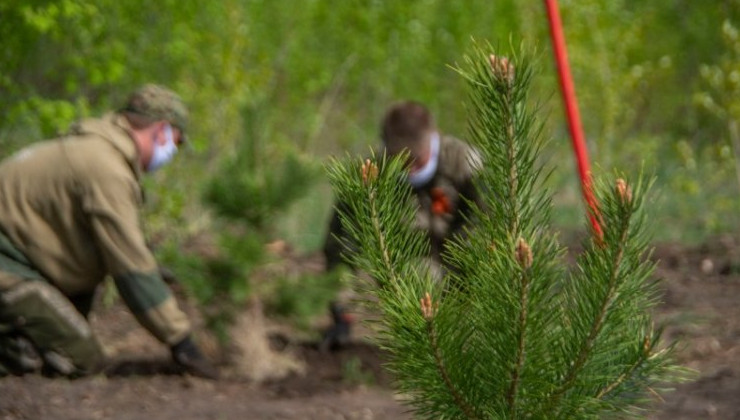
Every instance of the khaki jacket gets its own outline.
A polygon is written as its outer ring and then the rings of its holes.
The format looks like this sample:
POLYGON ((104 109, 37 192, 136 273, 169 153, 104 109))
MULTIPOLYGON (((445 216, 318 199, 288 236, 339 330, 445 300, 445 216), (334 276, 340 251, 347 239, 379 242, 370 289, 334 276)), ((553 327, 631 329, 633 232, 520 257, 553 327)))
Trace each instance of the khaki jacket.
MULTIPOLYGON (((427 184, 413 190, 418 200, 418 207, 416 215, 416 227, 426 233, 430 242, 430 256, 436 263, 441 263, 441 253, 447 240, 455 234, 460 233, 467 217, 473 216, 470 202, 480 205, 480 200, 473 182, 474 168, 476 156, 472 148, 462 141, 450 136, 441 136, 438 166, 435 175, 427 184)), ((341 254, 344 250, 340 238, 344 238, 345 234, 338 214, 335 210, 331 220, 328 234, 325 241, 324 251, 327 261, 327 267, 331 268, 342 262, 341 254)))
POLYGON ((128 122, 119 114, 110 114, 101 119, 89 119, 77 124, 67 136, 35 144, 23 149, 0 164, 0 236, 5 236, 9 241, 0 241, 0 271, 4 271, 2 253, 7 257, 18 252, 48 281, 69 297, 92 293, 108 274, 112 276, 122 297, 142 324, 164 343, 173 344, 189 334, 190 324, 158 273, 157 264, 145 241, 140 222, 139 213, 142 202, 139 156, 128 122), (7 249, 10 243, 15 249, 7 249))

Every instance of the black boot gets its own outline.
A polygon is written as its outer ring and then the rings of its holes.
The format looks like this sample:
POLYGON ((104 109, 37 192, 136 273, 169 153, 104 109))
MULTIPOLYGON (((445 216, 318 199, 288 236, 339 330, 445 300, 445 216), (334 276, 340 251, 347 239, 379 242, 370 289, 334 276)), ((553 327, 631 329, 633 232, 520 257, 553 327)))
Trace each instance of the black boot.
POLYGON ((331 302, 329 307, 333 322, 333 325, 327 329, 323 336, 320 348, 322 352, 338 350, 350 343, 352 318, 343 306, 336 302, 331 302))

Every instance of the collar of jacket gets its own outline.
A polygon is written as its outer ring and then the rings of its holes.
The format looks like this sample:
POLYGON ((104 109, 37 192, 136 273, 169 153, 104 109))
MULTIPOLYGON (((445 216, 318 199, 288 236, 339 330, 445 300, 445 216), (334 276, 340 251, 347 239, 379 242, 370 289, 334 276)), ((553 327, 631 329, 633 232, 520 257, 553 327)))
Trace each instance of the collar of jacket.
POLYGON ((142 170, 140 162, 139 151, 134 138, 133 129, 127 119, 122 114, 111 112, 100 118, 83 119, 71 127, 70 135, 83 135, 90 134, 99 136, 107 141, 117 150, 122 154, 131 168, 137 180, 141 180, 142 170))

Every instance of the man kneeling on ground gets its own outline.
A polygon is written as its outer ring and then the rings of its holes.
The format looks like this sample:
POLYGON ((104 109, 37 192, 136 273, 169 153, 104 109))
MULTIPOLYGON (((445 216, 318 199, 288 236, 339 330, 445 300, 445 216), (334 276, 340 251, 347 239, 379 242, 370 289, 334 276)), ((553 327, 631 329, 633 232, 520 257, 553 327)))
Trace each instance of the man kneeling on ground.
POLYGON ((185 139, 187 109, 178 95, 161 86, 145 85, 131 94, 123 108, 97 119, 87 119, 76 124, 68 135, 29 146, 0 163, 0 376, 41 371, 47 374, 75 377, 96 372, 104 366, 104 357, 87 320, 95 290, 107 276, 111 276, 123 300, 144 327, 170 348, 174 361, 192 374, 215 379, 217 371, 194 343, 188 318, 181 310, 161 275, 141 229, 139 212, 142 202, 141 173, 155 171, 171 160, 185 139))

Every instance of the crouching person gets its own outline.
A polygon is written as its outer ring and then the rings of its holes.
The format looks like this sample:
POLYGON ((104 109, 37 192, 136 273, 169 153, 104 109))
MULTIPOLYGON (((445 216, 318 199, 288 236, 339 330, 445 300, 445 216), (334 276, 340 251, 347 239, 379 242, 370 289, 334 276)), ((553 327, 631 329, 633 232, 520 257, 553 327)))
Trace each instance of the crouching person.
MULTIPOLYGON (((442 255, 450 240, 456 235, 461 235, 474 216, 472 204, 482 208, 482 200, 474 185, 473 179, 480 162, 479 153, 466 143, 454 137, 440 133, 431 113, 425 105, 412 101, 402 101, 389 108, 381 123, 380 136, 382 140, 380 151, 391 157, 407 152, 407 166, 408 174, 405 179, 410 185, 418 204, 414 221, 414 228, 423 233, 428 239, 430 247, 427 261, 434 277, 440 279, 448 268, 443 262, 442 255)), ((327 271, 337 269, 345 261, 342 256, 348 233, 339 212, 334 210, 324 244, 327 271)), ((323 348, 338 347, 348 339, 350 323, 345 312, 346 302, 332 303, 331 310, 334 326, 325 334, 323 348)), ((349 204, 339 202, 335 207, 340 208, 349 204)))
POLYGON ((161 277, 154 258, 146 244, 139 217, 142 195, 140 180, 142 173, 155 171, 171 160, 185 139, 187 110, 178 95, 158 85, 146 85, 132 93, 123 108, 97 119, 87 119, 76 124, 68 135, 29 146, 0 163, 0 376, 36 372, 73 377, 94 373, 104 367, 104 357, 87 320, 95 290, 107 275, 111 275, 124 302, 144 327, 171 349, 174 361, 193 374, 214 379, 218 373, 192 340, 190 323, 161 277))

